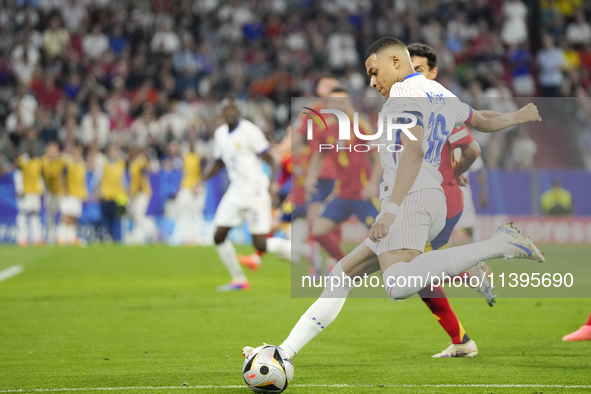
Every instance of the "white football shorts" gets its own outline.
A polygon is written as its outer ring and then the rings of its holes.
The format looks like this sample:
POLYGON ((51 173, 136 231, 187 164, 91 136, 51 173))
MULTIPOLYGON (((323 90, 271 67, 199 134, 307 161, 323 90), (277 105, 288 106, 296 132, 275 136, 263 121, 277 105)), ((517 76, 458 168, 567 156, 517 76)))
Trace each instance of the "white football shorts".
POLYGON ((231 186, 224 195, 216 211, 214 218, 215 225, 219 227, 228 227, 230 228, 242 225, 245 220, 248 224, 250 233, 255 235, 266 234, 270 233, 272 222, 272 211, 271 198, 266 188, 257 195, 252 197, 241 195, 239 190, 231 188, 231 186))
POLYGON ((74 217, 79 219, 82 213, 82 208, 83 204, 82 199, 71 195, 67 195, 69 196, 62 197, 60 201, 60 211, 62 215, 74 217))
POLYGON ((41 195, 37 194, 24 194, 24 196, 18 199, 18 209, 22 212, 28 214, 39 213, 41 209, 41 195))
MULTIPOLYGON (((445 226, 447 210, 443 190, 432 188, 423 189, 407 194, 402 204, 398 215, 387 236, 376 243, 366 237, 365 244, 379 256, 388 251, 404 249, 418 250, 422 253, 427 243, 432 241, 445 226)), ((390 196, 381 199, 381 212, 376 219, 376 222, 384 212, 390 196)))

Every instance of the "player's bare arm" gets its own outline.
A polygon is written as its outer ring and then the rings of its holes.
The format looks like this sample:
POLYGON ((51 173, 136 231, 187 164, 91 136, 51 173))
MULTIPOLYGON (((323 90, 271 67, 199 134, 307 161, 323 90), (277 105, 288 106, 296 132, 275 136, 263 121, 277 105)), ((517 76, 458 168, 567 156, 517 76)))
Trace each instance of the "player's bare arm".
POLYGON ((271 169, 271 175, 270 179, 271 181, 269 190, 272 195, 278 191, 278 186, 275 182, 276 177, 278 169, 278 165, 277 161, 271 152, 268 150, 261 154, 261 159, 269 165, 271 169))
POLYGON ((541 121, 541 118, 538 112, 537 106, 532 103, 530 103, 515 112, 503 113, 487 110, 473 111, 473 116, 470 122, 470 126, 481 132, 495 132, 515 125, 541 121))
POLYGON ((468 144, 461 147, 461 158, 454 168, 454 174, 460 186, 467 186, 467 181, 463 175, 472 165, 481 153, 480 147, 476 141, 473 141, 468 144))
POLYGON ((377 196, 378 186, 381 179, 383 170, 381 164, 379 154, 377 150, 371 152, 370 158, 372 162, 372 169, 369 181, 368 183, 361 192, 361 196, 364 200, 368 200, 372 198, 377 196))
MULTIPOLYGON (((400 206, 419 173, 424 157, 424 152, 420 141, 422 141, 424 130, 422 126, 416 125, 408 130, 418 139, 415 141, 411 140, 405 133, 401 133, 401 141, 403 146, 404 152, 401 156, 393 189, 389 202, 400 206)), ((369 237, 372 241, 376 242, 383 238, 388 234, 390 226, 395 222, 396 215, 390 212, 385 212, 372 226, 370 230, 369 237)))
POLYGON ((305 187, 306 193, 313 194, 318 192, 316 187, 324 158, 326 156, 326 152, 314 152, 310 160, 308 167, 308 172, 306 178, 305 187))
POLYGON ((221 159, 217 159, 208 165, 208 166, 198 179, 196 185, 196 190, 200 189, 202 184, 217 174, 225 165, 221 159))

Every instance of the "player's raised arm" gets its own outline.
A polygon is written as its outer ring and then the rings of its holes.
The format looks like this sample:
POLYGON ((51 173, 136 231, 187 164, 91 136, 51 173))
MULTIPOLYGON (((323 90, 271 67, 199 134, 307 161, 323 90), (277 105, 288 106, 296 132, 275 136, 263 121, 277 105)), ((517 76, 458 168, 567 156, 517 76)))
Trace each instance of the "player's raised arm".
POLYGON ((472 117, 469 123, 471 127, 481 132, 495 132, 515 125, 541 121, 541 118, 538 112, 537 106, 532 103, 530 103, 515 112, 503 113, 487 110, 473 111, 472 117))

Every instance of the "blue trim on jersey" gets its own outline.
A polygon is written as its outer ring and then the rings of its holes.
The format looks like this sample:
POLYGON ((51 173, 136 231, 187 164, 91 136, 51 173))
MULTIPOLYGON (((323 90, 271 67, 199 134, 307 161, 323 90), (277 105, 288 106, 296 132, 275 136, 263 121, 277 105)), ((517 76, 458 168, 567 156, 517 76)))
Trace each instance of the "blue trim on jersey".
POLYGON ((270 147, 270 146, 264 149, 264 150, 257 154, 259 156, 263 155, 265 152, 269 151, 270 147))
POLYGON ((403 80, 403 81, 409 78, 416 76, 422 75, 421 73, 415 72, 415 73, 407 75, 403 80))
POLYGON ((235 127, 227 132, 230 133, 231 133, 235 131, 238 127, 240 123, 240 120, 238 120, 235 127))
POLYGON ((470 105, 469 108, 470 110, 470 114, 468 118, 464 123, 470 123, 472 119, 473 115, 473 110, 470 105))

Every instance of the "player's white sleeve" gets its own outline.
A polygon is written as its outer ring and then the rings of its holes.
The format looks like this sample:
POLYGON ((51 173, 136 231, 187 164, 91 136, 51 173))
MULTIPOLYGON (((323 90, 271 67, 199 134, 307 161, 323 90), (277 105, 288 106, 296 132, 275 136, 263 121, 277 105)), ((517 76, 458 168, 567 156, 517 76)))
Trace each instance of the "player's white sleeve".
POLYGON ((456 98, 454 100, 456 107, 456 118, 455 123, 457 127, 470 122, 472 118, 473 112, 472 108, 469 105, 462 102, 456 98))
POLYGON ((252 123, 249 128, 249 143, 252 150, 255 154, 260 155, 262 154, 270 148, 270 144, 262 130, 252 123))

